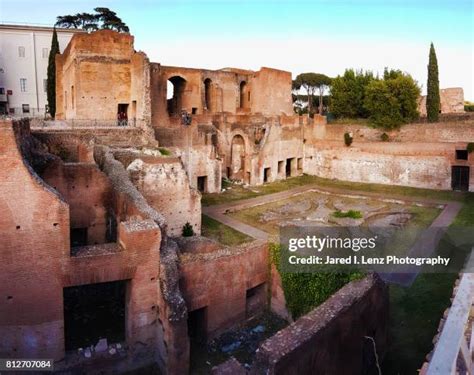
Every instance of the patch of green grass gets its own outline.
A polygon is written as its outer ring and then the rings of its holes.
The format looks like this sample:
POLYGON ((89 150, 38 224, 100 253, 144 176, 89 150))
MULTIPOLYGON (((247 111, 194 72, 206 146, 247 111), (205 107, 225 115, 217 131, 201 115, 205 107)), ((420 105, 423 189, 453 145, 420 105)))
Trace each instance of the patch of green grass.
POLYGON ((390 287, 390 344, 382 366, 383 373, 388 375, 407 374, 416 374, 418 369, 422 366, 425 357, 433 348, 432 340, 437 330, 438 325, 444 311, 449 305, 453 287, 457 274, 420 274, 412 285, 408 288, 392 285, 390 287))
POLYGON ((234 246, 239 245, 246 242, 252 241, 252 238, 211 218, 205 215, 202 215, 201 235, 213 239, 226 246, 234 246))
POLYGON ((161 155, 166 156, 170 156, 172 152, 167 149, 163 147, 159 147, 158 150, 160 151, 161 155))
MULTIPOLYGON (((455 280, 459 276, 453 273, 436 274, 420 274, 412 285, 408 288, 394 285, 390 285, 390 307, 391 311, 390 322, 390 344, 382 366, 383 373, 388 375, 405 374, 415 374, 422 365, 425 357, 433 348, 432 340, 436 333, 439 322, 446 308, 449 307, 455 280)), ((474 194, 465 194, 461 210, 450 227, 472 227, 474 223, 474 194)), ((419 220, 425 221, 429 219, 425 210, 425 214, 419 212, 420 216, 419 220)))
POLYGON ((216 205, 238 200, 246 199, 287 190, 295 187, 309 185, 316 185, 320 187, 347 189, 356 194, 356 191, 377 193, 391 196, 395 198, 412 197, 430 198, 440 200, 454 200, 463 201, 469 194, 467 193, 448 191, 425 189, 391 185, 371 184, 334 180, 313 176, 303 175, 298 177, 293 177, 288 179, 267 184, 261 186, 245 187, 241 185, 233 184, 229 189, 222 193, 203 194, 202 201, 203 206, 216 205))
POLYGON ((333 214, 334 217, 339 218, 346 218, 359 219, 363 217, 362 213, 360 211, 354 210, 349 210, 347 211, 335 211, 333 214))

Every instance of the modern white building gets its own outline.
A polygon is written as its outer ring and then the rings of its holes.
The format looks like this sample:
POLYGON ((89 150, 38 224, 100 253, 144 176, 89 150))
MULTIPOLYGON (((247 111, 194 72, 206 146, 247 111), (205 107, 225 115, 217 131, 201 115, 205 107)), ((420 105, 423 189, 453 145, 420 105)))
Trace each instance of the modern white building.
MULTIPOLYGON (((47 103, 47 70, 53 31, 52 27, 5 24, 0 24, 0 114, 8 114, 15 117, 27 117, 44 116, 47 103)), ((61 53, 65 49, 74 33, 84 31, 73 29, 64 29, 56 28, 61 53)))

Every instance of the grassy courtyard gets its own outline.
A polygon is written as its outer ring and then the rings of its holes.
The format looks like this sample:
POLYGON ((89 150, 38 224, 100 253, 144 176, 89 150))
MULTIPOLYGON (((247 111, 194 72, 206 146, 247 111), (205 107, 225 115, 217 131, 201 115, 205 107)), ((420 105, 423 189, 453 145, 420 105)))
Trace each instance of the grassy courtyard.
MULTIPOLYGON (((456 274, 421 274, 409 288, 390 285, 390 344, 382 365, 383 374, 416 374, 433 346, 432 340, 436 333, 438 325, 444 311, 449 305, 456 274)), ((451 226, 474 226, 474 194, 413 188, 388 185, 367 184, 336 181, 306 175, 256 187, 245 187, 241 185, 230 185, 223 194, 204 194, 203 205, 215 205, 278 192, 304 185, 316 185, 322 188, 340 188, 349 190, 355 194, 359 191, 374 193, 389 197, 419 199, 428 198, 441 201, 459 201, 464 205, 451 226)), ((214 238, 226 241, 230 244, 246 239, 236 234, 234 230, 207 218, 203 222, 203 232, 211 233, 214 238)), ((409 209, 415 223, 426 226, 440 213, 438 208, 421 207, 410 205, 409 209)), ((258 219, 269 207, 260 206, 230 213, 250 225, 262 225, 258 219)), ((271 225, 266 228, 264 222, 261 229, 274 230, 271 225)), ((283 205, 289 202, 277 202, 274 206, 283 205)))

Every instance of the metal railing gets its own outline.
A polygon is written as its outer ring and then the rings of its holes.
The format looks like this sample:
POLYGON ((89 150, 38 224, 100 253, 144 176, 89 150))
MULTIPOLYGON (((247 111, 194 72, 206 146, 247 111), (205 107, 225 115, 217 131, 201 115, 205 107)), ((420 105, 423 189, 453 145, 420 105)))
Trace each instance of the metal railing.
MULTIPOLYGON (((460 373, 470 375, 474 373, 473 359, 474 347, 474 323, 469 327, 469 323, 474 301, 474 273, 464 273, 461 278, 456 294, 444 325, 434 351, 433 356, 428 366, 427 375, 444 375, 460 373), (470 339, 468 343, 466 332, 471 329, 470 339)), ((474 248, 466 267, 466 271, 472 271, 474 264, 474 248)))
POLYGON ((21 118, 46 118, 45 108, 37 108, 29 107, 28 109, 21 107, 9 107, 7 113, 3 113, 1 114, 2 118, 12 118, 16 119, 21 118))
POLYGON ((116 120, 118 119, 73 119, 69 120, 44 120, 31 126, 35 128, 57 129, 66 128, 64 129, 99 128, 125 128, 140 127, 144 124, 144 120, 140 119, 116 120))

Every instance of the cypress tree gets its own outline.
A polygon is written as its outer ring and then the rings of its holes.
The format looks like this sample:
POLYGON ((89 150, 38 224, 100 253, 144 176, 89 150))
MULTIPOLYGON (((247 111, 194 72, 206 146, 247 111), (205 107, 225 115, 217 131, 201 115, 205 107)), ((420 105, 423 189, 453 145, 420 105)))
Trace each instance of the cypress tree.
POLYGON ((428 122, 437 122, 439 118, 440 104, 439 78, 438 71, 438 66, 436 53, 432 42, 431 44, 429 56, 428 71, 427 91, 427 95, 426 106, 428 122))
POLYGON ((60 52, 56 29, 54 27, 52 38, 51 49, 49 55, 48 67, 47 74, 47 96, 49 112, 54 119, 56 110, 56 67, 55 60, 56 54, 59 54, 60 52))

